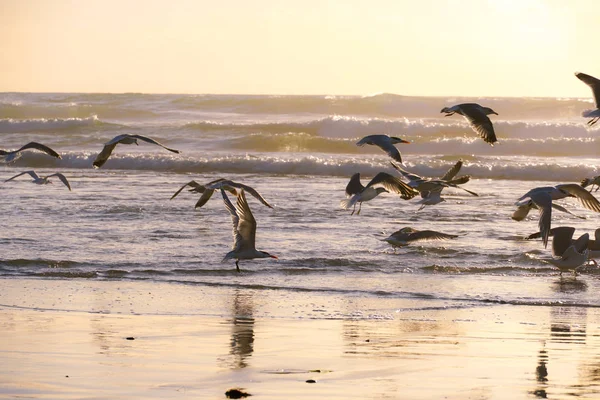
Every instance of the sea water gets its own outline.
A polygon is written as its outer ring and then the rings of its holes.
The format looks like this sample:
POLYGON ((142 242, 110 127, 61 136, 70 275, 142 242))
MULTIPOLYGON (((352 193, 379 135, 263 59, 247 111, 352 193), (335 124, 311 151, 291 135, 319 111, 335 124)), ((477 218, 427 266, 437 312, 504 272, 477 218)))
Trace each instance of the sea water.
MULTIPOLYGON (((409 97, 387 94, 368 96, 299 96, 4 93, 0 95, 0 148, 13 150, 31 141, 42 142, 62 154, 61 160, 30 150, 14 163, 0 166, 1 181, 32 169, 42 176, 61 171, 71 183, 71 192, 55 177, 52 185, 33 185, 27 175, 1 184, 0 278, 33 277, 41 279, 139 281, 208 287, 233 287, 326 299, 330 296, 361 297, 374 305, 360 315, 394 317, 395 309, 378 309, 390 299, 416 300, 411 307, 467 307, 496 303, 600 307, 598 268, 585 267, 579 277, 560 277, 554 267, 543 260, 552 256, 539 240, 523 239, 538 230, 538 213, 534 209, 524 222, 511 220, 515 201, 533 187, 577 182, 600 173, 600 141, 597 129, 587 127, 581 111, 594 107, 590 99, 409 97), (363 205, 359 216, 338 206, 351 175, 360 173, 363 184, 380 171, 396 174, 387 155, 375 146, 356 147, 355 142, 369 134, 388 134, 411 142, 397 145, 407 170, 426 177, 439 177, 460 159, 465 163, 459 174, 472 176, 464 187, 479 194, 478 198, 458 189, 444 189, 445 202, 419 210, 418 197, 408 201, 388 192, 363 205), (171 196, 191 179, 201 184, 223 177, 254 187, 275 209, 269 209, 247 195, 257 225, 256 246, 280 259, 241 260, 238 274, 233 261, 221 261, 233 243, 232 222, 218 191, 203 208, 193 208, 200 195, 184 190, 171 201, 171 196), (464 102, 476 102, 494 109, 499 115, 491 115, 499 142, 493 147, 481 140, 460 115, 445 117, 441 108, 464 102), (396 250, 381 239, 405 226, 459 235, 457 239, 413 244, 396 250), (145 135, 182 152, 176 155, 152 144, 118 145, 101 170, 91 166, 106 141, 124 133, 145 135)), ((554 211, 551 226, 574 226, 578 235, 600 228, 600 215, 586 209, 573 198, 559 203, 584 219, 554 211)), ((356 314, 326 308, 317 317, 354 318, 356 314)))

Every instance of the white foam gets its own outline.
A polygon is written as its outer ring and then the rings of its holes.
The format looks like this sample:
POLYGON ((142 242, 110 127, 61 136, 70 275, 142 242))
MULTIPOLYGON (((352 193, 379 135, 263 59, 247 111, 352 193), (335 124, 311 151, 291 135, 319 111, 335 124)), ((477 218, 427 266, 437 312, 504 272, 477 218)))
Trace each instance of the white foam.
POLYGON ((0 133, 12 133, 31 132, 53 130, 61 130, 67 128, 79 127, 84 126, 89 126, 95 124, 98 120, 98 116, 94 115, 86 118, 58 118, 48 119, 44 118, 38 119, 28 119, 22 120, 9 118, 7 119, 0 119, 0 133))

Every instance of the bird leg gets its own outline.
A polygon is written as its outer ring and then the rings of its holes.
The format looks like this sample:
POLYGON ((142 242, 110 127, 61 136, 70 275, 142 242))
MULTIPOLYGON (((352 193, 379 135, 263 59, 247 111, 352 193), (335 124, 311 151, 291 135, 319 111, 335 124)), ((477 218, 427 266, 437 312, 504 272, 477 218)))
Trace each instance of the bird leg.
POLYGON ((588 124, 590 127, 594 125, 600 118, 600 117, 596 117, 594 118, 589 121, 588 120, 588 124))
POLYGON ((239 266, 239 259, 237 259, 235 265, 236 263, 236 269, 239 274, 241 272, 239 266))
POLYGON ((357 217, 359 215, 361 210, 362 204, 362 202, 360 202, 359 207, 359 209, 357 213, 357 217))
POLYGON ((354 215, 354 214, 356 210, 356 204, 355 202, 353 210, 351 214, 351 216, 354 215))

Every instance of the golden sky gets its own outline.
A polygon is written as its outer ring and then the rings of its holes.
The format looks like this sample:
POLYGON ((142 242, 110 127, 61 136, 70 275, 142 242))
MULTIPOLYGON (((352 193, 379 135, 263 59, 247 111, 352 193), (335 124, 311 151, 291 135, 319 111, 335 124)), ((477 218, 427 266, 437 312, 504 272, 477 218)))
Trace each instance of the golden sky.
POLYGON ((0 0, 0 91, 282 94, 341 94, 366 95, 384 92, 408 95, 441 96, 522 96, 591 97, 589 89, 572 75, 576 70, 600 77, 600 53, 592 42, 600 32, 600 1, 592 0, 198 0, 0 0))

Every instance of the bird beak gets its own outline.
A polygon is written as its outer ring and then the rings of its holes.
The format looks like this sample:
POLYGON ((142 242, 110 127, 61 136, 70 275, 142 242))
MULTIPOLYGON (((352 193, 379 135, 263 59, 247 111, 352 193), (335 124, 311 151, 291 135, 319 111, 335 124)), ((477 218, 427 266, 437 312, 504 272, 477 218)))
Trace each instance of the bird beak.
POLYGON ((500 115, 494 111, 492 113, 496 115, 500 115))
POLYGON ((278 259, 278 257, 273 255, 270 255, 271 258, 278 259))
POLYGON ((401 143, 410 144, 410 141, 405 140, 401 140, 400 144, 401 143))

